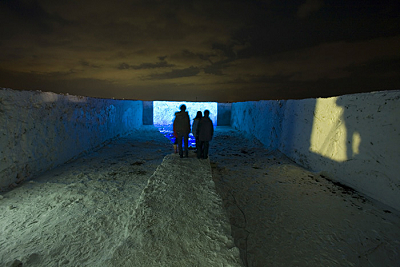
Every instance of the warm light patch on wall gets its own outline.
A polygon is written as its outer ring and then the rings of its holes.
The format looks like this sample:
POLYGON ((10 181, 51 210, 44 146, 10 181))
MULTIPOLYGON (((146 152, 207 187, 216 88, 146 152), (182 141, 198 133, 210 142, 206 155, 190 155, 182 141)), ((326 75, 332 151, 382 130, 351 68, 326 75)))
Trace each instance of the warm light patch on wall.
POLYGON ((360 153, 359 151, 359 147, 361 142, 361 137, 359 133, 358 132, 354 132, 352 138, 352 156, 354 157, 360 153))
POLYGON ((180 111, 180 105, 185 104, 189 113, 190 121, 192 125, 193 119, 196 117, 197 111, 201 111, 203 114, 206 109, 210 111, 210 117, 214 125, 218 124, 217 123, 217 109, 218 105, 217 102, 187 102, 157 101, 153 101, 153 122, 155 126, 163 126, 172 125, 173 121, 175 117, 175 112, 180 111))
MULTIPOLYGON (((317 99, 314 114, 313 124, 310 142, 310 151, 335 161, 340 162, 346 161, 348 159, 347 152, 348 147, 346 127, 345 122, 343 118, 344 108, 336 104, 337 98, 333 96, 332 98, 322 99, 317 99)), ((355 148, 358 150, 357 142, 353 142, 354 147, 353 151, 356 151, 355 148)), ((355 136, 356 140, 357 136, 355 136)))

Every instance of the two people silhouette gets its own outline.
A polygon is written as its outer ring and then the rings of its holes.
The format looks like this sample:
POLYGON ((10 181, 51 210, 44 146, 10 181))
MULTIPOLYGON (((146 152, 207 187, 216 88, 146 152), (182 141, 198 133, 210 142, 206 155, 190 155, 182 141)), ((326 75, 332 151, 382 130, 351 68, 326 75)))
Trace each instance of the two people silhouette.
MULTIPOLYGON (((214 131, 212 120, 209 117, 210 111, 205 109, 203 118, 199 110, 193 122, 193 127, 192 132, 196 140, 197 158, 207 159, 209 150, 209 142, 212 139, 214 131)), ((188 157, 188 146, 189 134, 191 131, 190 120, 188 112, 186 110, 186 105, 180 105, 180 111, 175 113, 175 118, 173 124, 174 134, 177 140, 179 154, 181 158, 188 157)))

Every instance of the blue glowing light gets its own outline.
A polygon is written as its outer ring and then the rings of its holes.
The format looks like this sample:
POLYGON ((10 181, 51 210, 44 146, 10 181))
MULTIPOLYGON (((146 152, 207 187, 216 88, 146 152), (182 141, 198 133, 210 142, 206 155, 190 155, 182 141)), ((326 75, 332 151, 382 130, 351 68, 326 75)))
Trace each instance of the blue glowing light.
POLYGON ((153 121, 155 126, 161 126, 172 125, 173 121, 175 117, 175 112, 180 111, 180 105, 185 104, 187 108, 186 110, 189 114, 191 125, 198 111, 204 112, 207 108, 210 112, 210 118, 216 126, 217 122, 217 102, 182 102, 160 101, 153 101, 153 121))
MULTIPOLYGON (((213 122, 214 126, 218 125, 217 124, 217 109, 218 105, 217 102, 183 102, 161 101, 153 101, 153 120, 154 126, 158 127, 161 133, 162 133, 174 143, 173 130, 173 123, 175 116, 175 112, 180 111, 180 107, 183 103, 187 106, 186 110, 189 114, 190 122, 192 126, 193 120, 195 118, 198 111, 202 111, 203 114, 205 110, 210 110, 210 118, 213 122)), ((189 147, 195 147, 195 140, 192 134, 190 132, 189 139, 189 147)))

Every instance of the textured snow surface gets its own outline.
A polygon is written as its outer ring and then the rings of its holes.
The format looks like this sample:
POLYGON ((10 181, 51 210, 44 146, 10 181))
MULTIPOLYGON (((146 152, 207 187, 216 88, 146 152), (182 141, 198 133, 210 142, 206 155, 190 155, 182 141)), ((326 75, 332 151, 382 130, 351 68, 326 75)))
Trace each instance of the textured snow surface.
POLYGON ((139 200, 135 213, 135 220, 128 229, 128 235, 117 249, 111 262, 113 266, 121 266, 127 263, 132 266, 241 266, 238 248, 235 247, 227 215, 222 205, 222 200, 216 192, 214 183, 211 176, 211 169, 208 160, 198 160, 192 152, 189 158, 182 159, 176 154, 166 156, 161 165, 150 179, 139 200))
POLYGON ((211 141, 210 160, 197 160, 191 150, 190 157, 181 159, 174 154, 171 143, 153 127, 147 127, 130 135, 114 141, 101 149, 58 167, 29 182, 23 184, 0 197, 0 266, 22 263, 26 266, 256 266, 397 266, 400 261, 400 219, 398 215, 352 191, 326 180, 320 173, 310 172, 279 153, 266 150, 261 143, 253 139, 247 139, 239 132, 229 127, 216 127, 215 138, 211 141))
POLYGON ((347 187, 332 183, 319 173, 311 172, 298 165, 280 153, 266 150, 262 144, 252 139, 247 139, 235 129, 220 127, 217 131, 211 145, 212 151, 210 156, 214 180, 230 217, 235 244, 240 248, 243 263, 249 266, 398 266, 400 262, 400 217, 374 201, 368 199, 347 187))

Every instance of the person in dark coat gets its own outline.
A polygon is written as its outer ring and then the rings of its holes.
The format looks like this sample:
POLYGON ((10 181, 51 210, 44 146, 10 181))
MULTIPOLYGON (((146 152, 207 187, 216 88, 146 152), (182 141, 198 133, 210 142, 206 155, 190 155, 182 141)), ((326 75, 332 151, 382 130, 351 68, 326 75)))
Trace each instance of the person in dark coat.
POLYGON ((198 111, 195 118, 194 118, 192 126, 192 133, 195 138, 196 146, 196 150, 198 150, 199 144, 199 140, 197 130, 198 124, 200 120, 202 117, 202 112, 200 111, 198 111))
POLYGON ((188 139, 190 131, 190 121, 189 116, 187 111, 186 113, 186 105, 182 104, 184 105, 179 106, 181 111, 176 113, 176 116, 173 124, 173 128, 175 129, 177 137, 178 143, 178 148, 180 157, 183 158, 183 154, 185 151, 185 157, 188 157, 188 139), (182 137, 184 140, 184 152, 182 149, 182 137))
POLYGON ((209 110, 205 110, 204 112, 204 116, 200 121, 197 127, 197 129, 199 140, 199 147, 197 151, 197 158, 201 158, 206 159, 208 158, 209 145, 209 141, 211 141, 213 136, 214 131, 213 124, 212 120, 209 117, 209 110))

